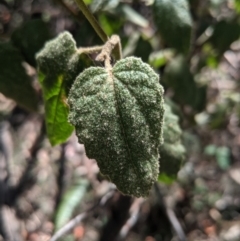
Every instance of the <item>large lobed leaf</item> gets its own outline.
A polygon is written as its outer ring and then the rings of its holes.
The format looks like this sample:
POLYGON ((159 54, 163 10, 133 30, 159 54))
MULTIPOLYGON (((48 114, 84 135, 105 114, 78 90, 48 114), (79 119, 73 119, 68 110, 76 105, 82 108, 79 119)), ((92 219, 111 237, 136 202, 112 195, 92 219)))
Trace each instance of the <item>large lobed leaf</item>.
POLYGON ((13 47, 11 43, 0 43, 0 92, 6 96, 16 101, 18 104, 31 111, 36 111, 38 102, 37 95, 34 89, 31 84, 31 78, 27 75, 25 70, 22 64, 23 60, 21 55, 19 51, 14 47, 13 47))
POLYGON ((71 134, 74 128, 67 121, 69 110, 67 103, 67 98, 69 90, 74 80, 81 71, 82 71, 86 64, 83 60, 83 56, 80 56, 77 52, 76 44, 70 33, 64 32, 54 39, 48 42, 43 49, 37 56, 37 61, 40 71, 39 80, 42 86, 45 105, 46 124, 48 137, 52 145, 63 143, 71 134))
POLYGON ((164 109, 163 102, 163 89, 159 82, 159 78, 149 65, 142 62, 139 58, 130 57, 117 62, 111 71, 98 67, 92 67, 86 70, 78 76, 71 89, 68 101, 70 109, 69 121, 75 126, 77 135, 80 143, 84 143, 88 157, 96 159, 100 168, 101 173, 109 178, 123 194, 132 195, 138 197, 143 196, 147 196, 152 185, 158 178, 159 166, 158 160, 159 156, 158 152, 160 144, 162 143, 162 129, 164 109))
POLYGON ((155 22, 158 29, 163 39, 167 45, 176 49, 180 52, 185 54, 189 51, 191 39, 192 25, 192 21, 188 4, 188 0, 155 0, 155 3, 153 5, 153 10, 155 22))

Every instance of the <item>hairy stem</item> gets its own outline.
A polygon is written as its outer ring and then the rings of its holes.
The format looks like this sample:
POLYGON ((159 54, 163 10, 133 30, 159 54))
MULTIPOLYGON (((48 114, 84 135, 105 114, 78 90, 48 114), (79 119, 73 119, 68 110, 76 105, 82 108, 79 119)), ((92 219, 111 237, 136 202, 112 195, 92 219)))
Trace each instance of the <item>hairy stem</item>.
POLYGON ((102 50, 103 46, 96 46, 92 47, 81 47, 78 49, 78 53, 80 54, 82 53, 89 54, 99 52, 102 50))
POLYGON ((103 61, 105 62, 105 66, 107 69, 111 69, 111 57, 110 57, 112 52, 117 45, 119 45, 120 41, 120 39, 118 35, 113 35, 105 44, 102 48, 102 50, 101 52, 96 58, 97 61, 103 61))

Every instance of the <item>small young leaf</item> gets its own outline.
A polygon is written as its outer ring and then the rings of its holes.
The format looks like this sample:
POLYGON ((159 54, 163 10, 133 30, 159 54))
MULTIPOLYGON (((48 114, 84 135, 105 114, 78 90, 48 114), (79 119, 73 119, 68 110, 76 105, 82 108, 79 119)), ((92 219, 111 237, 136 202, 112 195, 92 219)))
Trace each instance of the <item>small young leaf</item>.
POLYGON ((169 106, 165 104, 165 111, 163 129, 164 144, 160 147, 160 163, 161 163, 159 179, 162 180, 167 180, 172 179, 176 178, 176 176, 180 168, 181 164, 184 159, 185 155, 185 148, 182 144, 181 137, 182 136, 182 132, 179 125, 178 117, 174 114, 169 106), (162 178, 160 177, 164 177, 164 179, 162 178), (166 177, 170 178, 166 179, 166 177))
POLYGON ((100 168, 101 173, 109 178, 123 194, 132 195, 138 197, 143 196, 147 196, 152 185, 157 180, 159 170, 158 157, 159 159, 158 151, 159 147, 162 142, 162 129, 164 109, 163 102, 163 89, 159 82, 159 78, 149 65, 142 62, 139 58, 130 57, 119 61, 115 65, 112 70, 108 70, 98 67, 92 67, 86 70, 78 76, 70 91, 68 100, 70 107, 69 121, 76 127, 76 132, 80 143, 84 143, 88 157, 96 159, 100 168))
POLYGON ((22 64, 23 60, 21 55, 17 49, 13 47, 11 43, 0 43, 0 92, 6 96, 16 101, 20 105, 31 111, 36 111, 38 102, 36 93, 31 84, 31 78, 27 75, 25 70, 22 64))
POLYGON ((51 37, 48 27, 46 23, 39 19, 35 19, 29 21, 25 23, 19 28, 13 32, 11 39, 16 47, 19 48, 25 58, 27 62, 33 66, 36 66, 36 62, 35 55, 44 45, 44 43, 50 39, 51 37))
POLYGON ((37 56, 37 60, 41 77, 39 80, 42 86, 45 104, 45 109, 47 132, 49 138, 52 145, 63 143, 71 134, 74 128, 69 124, 67 120, 69 109, 66 101, 70 87, 76 77, 83 69, 85 65, 83 59, 84 56, 80 56, 77 52, 76 44, 72 37, 68 32, 64 32, 55 39, 48 42, 43 49, 37 56))
POLYGON ((189 51, 191 38, 192 21, 188 4, 187 0, 155 0, 153 7, 154 18, 158 29, 163 39, 167 45, 176 49, 180 52, 185 54, 189 51))

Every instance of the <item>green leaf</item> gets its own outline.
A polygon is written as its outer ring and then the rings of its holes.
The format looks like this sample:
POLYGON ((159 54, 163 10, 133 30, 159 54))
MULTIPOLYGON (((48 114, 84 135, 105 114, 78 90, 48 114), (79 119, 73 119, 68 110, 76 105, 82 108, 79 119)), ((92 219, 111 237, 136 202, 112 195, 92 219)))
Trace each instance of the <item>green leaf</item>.
POLYGON ((62 143, 66 141, 66 140, 72 133, 74 128, 67 121, 67 117, 69 112, 67 104, 67 94, 65 90, 65 83, 64 74, 57 76, 45 76, 43 81, 41 82, 43 90, 45 105, 45 111, 47 131, 48 137, 50 141, 53 146, 62 143))
POLYGON ((193 75, 190 71, 189 66, 185 59, 182 55, 180 55, 176 57, 166 66, 163 77, 163 81, 167 86, 172 88, 174 91, 174 98, 177 102, 182 104, 186 104, 199 111, 203 109, 205 105, 206 100, 206 88, 204 87, 198 87, 194 79, 193 75))
POLYGON ((176 179, 176 177, 174 176, 167 175, 167 174, 163 172, 164 173, 160 173, 158 177, 158 181, 163 183, 166 184, 172 184, 176 179))
POLYGON ((60 144, 66 141, 73 131, 74 127, 69 124, 67 120, 69 109, 67 102, 68 92, 74 80, 86 65, 84 58, 84 54, 80 56, 77 52, 76 44, 72 37, 68 32, 64 32, 55 39, 48 42, 43 49, 37 56, 37 60, 41 77, 39 80, 42 86, 45 105, 45 110, 47 133, 50 141, 52 145, 60 144))
POLYGON ((77 135, 80 143, 84 143, 88 157, 96 159, 100 168, 101 173, 109 178, 123 194, 138 196, 147 196, 152 185, 157 180, 159 171, 158 154, 159 147, 162 142, 162 127, 164 110, 163 101, 163 89, 159 83, 159 78, 149 65, 142 62, 139 58, 131 57, 119 61, 115 65, 112 70, 108 70, 98 67, 91 67, 79 75, 73 85, 69 94, 69 100, 70 110, 69 121, 75 126, 77 135))
POLYGON ((185 54, 189 51, 191 39, 192 21, 187 0, 155 0, 155 3, 153 5, 153 11, 155 22, 160 33, 163 39, 167 45, 176 49, 180 52, 185 54))
POLYGON ((179 125, 179 118, 174 114, 169 106, 165 104, 165 111, 163 129, 164 144, 160 147, 160 163, 161 163, 159 180, 168 182, 170 180, 174 180, 176 177, 179 170, 181 166, 181 164, 185 157, 185 152, 186 152, 185 148, 182 144, 182 139, 181 141, 182 133, 182 132, 179 125))
POLYGON ((59 205, 57 209, 55 220, 55 230, 57 230, 60 228, 69 221, 72 216, 74 211, 79 204, 80 204, 86 193, 89 185, 89 181, 83 179, 79 181, 78 182, 78 183, 71 187, 64 195, 62 200, 59 205))
POLYGON ((36 66, 36 61, 35 56, 38 51, 43 47, 45 42, 49 40, 51 37, 48 27, 46 23, 39 19, 35 19, 29 21, 25 23, 19 28, 13 32, 11 39, 16 47, 20 49, 21 52, 25 58, 27 62, 33 66, 36 66))
POLYGON ((0 43, 0 92, 6 96, 16 101, 20 105, 25 108, 31 111, 37 111, 38 103, 37 95, 35 91, 32 86, 30 77, 27 75, 25 70, 22 64, 23 60, 21 55, 17 49, 13 47, 11 43, 0 43))

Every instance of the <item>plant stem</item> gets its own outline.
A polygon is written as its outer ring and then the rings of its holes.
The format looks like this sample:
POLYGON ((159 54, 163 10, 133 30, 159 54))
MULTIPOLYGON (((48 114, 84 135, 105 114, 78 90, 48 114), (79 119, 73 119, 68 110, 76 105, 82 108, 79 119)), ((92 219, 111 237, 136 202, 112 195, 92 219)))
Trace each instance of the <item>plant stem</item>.
POLYGON ((80 54, 82 53, 89 54, 99 52, 102 50, 103 46, 96 46, 92 47, 81 47, 78 49, 78 53, 80 54))
MULTIPOLYGON (((95 31, 102 40, 104 43, 108 41, 108 37, 104 31, 98 23, 94 16, 93 15, 89 10, 83 1, 84 0, 75 0, 75 1, 80 9, 83 13, 87 19, 94 29, 95 31)), ((115 47, 113 51, 113 54, 116 60, 118 60, 122 58, 122 56, 121 43, 119 42, 115 47)))
POLYGON ((112 35, 110 39, 102 46, 102 48, 101 52, 96 58, 97 61, 104 61, 105 63, 105 67, 108 69, 112 69, 111 62, 111 57, 110 57, 112 52, 116 47, 118 44, 120 47, 120 39, 118 35, 112 35))

